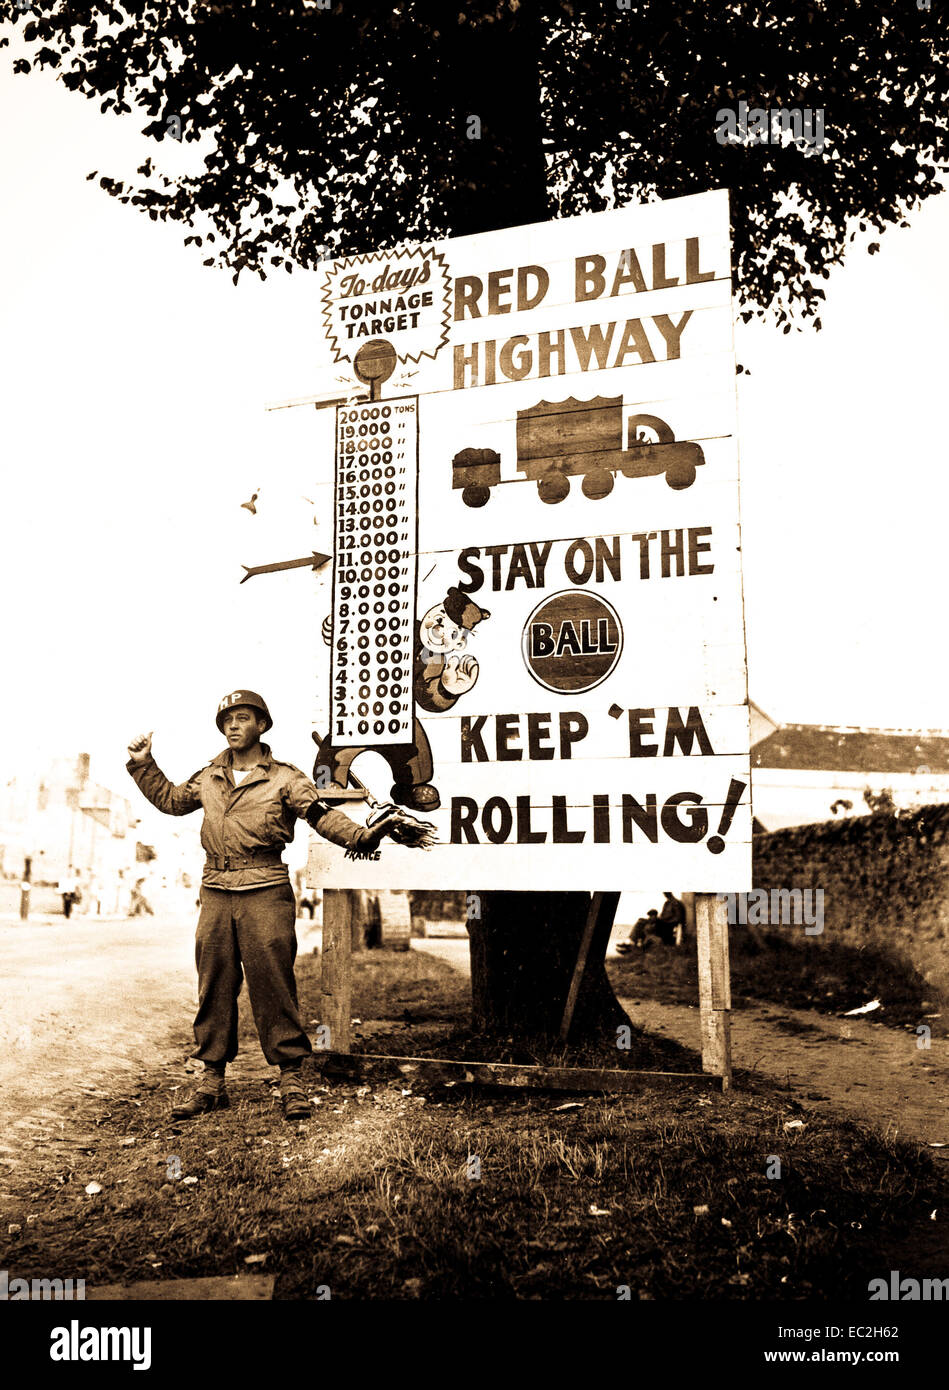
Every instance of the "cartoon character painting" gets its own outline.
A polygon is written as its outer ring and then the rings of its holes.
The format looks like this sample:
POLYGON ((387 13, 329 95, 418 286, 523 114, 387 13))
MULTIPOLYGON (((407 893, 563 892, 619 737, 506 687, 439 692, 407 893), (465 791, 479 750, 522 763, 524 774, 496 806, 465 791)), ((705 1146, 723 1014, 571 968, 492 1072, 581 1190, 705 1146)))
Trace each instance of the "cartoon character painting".
MULTIPOLYGON (((476 657, 465 653, 468 638, 489 614, 457 587, 451 587, 443 601, 428 609, 415 624, 413 691, 416 704, 427 713, 440 713, 452 708, 459 698, 474 688, 480 668, 476 657)), ((413 743, 336 747, 329 736, 319 743, 314 773, 317 784, 330 801, 334 790, 345 792, 353 760, 363 751, 375 751, 387 762, 393 774, 392 800, 399 805, 418 811, 435 811, 440 805, 440 796, 432 781, 434 768, 430 744, 418 717, 414 718, 413 743), (327 788, 325 768, 331 780, 327 788)), ((323 627, 324 641, 332 641, 331 619, 327 619, 323 627)))

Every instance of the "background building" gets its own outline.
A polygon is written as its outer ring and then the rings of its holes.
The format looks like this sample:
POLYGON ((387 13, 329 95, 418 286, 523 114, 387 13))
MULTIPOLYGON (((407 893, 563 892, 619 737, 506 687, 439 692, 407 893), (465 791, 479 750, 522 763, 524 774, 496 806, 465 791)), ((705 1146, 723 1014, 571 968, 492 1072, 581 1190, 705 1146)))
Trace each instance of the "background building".
POLYGON ((879 729, 842 726, 795 724, 779 725, 752 702, 751 706, 752 778, 752 802, 756 829, 770 830, 866 814, 875 809, 911 810, 927 805, 949 803, 949 732, 942 730, 879 729))
POLYGON ((56 890, 71 872, 76 876, 83 899, 77 911, 123 916, 128 912, 133 887, 141 881, 142 891, 157 910, 193 902, 200 868, 196 846, 197 830, 174 821, 165 828, 150 819, 146 830, 126 797, 93 780, 88 753, 54 760, 37 773, 12 778, 0 788, 0 868, 2 892, 1 911, 18 910, 20 883, 28 869, 34 888, 34 909, 47 910, 58 903, 57 893, 42 895, 44 889, 56 890))

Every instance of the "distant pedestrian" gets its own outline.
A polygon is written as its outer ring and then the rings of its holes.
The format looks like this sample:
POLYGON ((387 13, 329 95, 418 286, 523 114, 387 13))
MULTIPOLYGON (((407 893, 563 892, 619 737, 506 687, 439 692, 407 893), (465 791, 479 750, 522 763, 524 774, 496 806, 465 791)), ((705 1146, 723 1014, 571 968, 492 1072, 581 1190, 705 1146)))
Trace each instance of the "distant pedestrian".
POLYGON ((132 889, 129 916, 134 917, 144 915, 154 915, 153 909, 144 894, 143 887, 145 880, 143 878, 136 881, 132 889))
POLYGON ((64 917, 68 920, 71 916, 73 906, 81 899, 78 880, 71 866, 68 872, 60 881, 59 888, 62 899, 64 917))
POLYGON ((131 891, 123 869, 119 869, 117 875, 114 888, 114 903, 113 912, 120 918, 129 917, 131 902, 131 891))
POLYGON ((98 877, 92 874, 89 879, 84 894, 84 911, 87 916, 98 916, 101 910, 100 902, 101 886, 98 877))

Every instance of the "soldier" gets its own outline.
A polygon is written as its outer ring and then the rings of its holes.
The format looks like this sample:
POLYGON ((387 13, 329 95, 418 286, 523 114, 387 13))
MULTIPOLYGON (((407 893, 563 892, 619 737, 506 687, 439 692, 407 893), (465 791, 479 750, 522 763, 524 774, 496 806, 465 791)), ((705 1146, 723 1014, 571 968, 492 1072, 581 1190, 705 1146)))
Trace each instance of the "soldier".
POLYGON ((199 1003, 194 1029, 198 1057, 206 1067, 194 1096, 173 1109, 173 1118, 184 1119, 230 1105, 225 1087, 225 1067, 237 1054, 237 1000, 244 972, 260 1043, 268 1063, 280 1067, 280 1094, 286 1119, 307 1118, 312 1109, 300 1079, 301 1063, 312 1050, 299 1016, 293 966, 296 954, 295 899, 281 852, 294 835, 294 821, 299 817, 330 841, 364 853, 374 852, 387 834, 400 843, 428 848, 432 841, 432 826, 410 820, 393 808, 369 828, 360 827, 340 811, 327 807, 313 783, 298 768, 275 759, 261 737, 273 724, 263 697, 249 690, 236 690, 223 697, 216 714, 217 729, 227 738, 228 748, 179 786, 172 784, 156 765, 151 752, 151 733, 132 740, 127 768, 144 795, 163 813, 182 816, 203 807, 202 845, 206 853, 196 939, 199 1003))

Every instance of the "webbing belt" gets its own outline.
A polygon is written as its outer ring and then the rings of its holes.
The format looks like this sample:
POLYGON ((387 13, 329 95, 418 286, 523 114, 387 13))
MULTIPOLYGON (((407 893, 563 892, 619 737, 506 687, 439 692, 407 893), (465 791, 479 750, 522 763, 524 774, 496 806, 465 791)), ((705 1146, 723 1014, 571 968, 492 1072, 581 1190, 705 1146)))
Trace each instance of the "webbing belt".
POLYGON ((242 856, 226 854, 222 856, 208 854, 205 867, 220 871, 227 871, 244 868, 283 864, 282 856, 280 851, 263 851, 249 856, 242 856))

